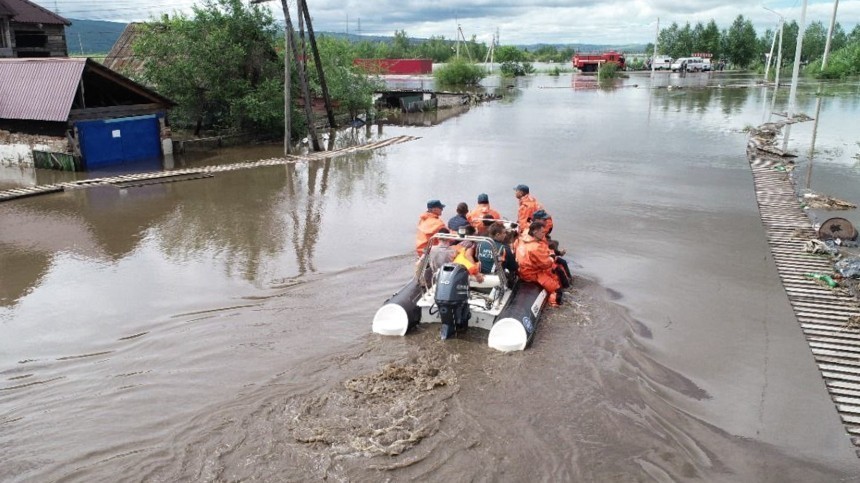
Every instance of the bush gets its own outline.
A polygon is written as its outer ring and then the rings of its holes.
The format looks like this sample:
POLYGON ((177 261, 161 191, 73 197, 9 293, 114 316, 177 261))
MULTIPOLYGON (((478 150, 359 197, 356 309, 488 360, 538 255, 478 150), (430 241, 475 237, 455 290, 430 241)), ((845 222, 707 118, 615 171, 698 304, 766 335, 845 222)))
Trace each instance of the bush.
POLYGON ((478 85, 485 76, 484 68, 464 59, 460 58, 452 61, 440 67, 433 72, 434 77, 439 84, 448 85, 478 85))
POLYGON ((506 61, 499 66, 503 77, 519 77, 534 73, 535 69, 531 63, 525 62, 506 61))
POLYGON ((833 53, 828 59, 828 62, 823 72, 820 70, 821 62, 820 60, 810 63, 806 72, 811 73, 821 78, 834 79, 840 79, 855 75, 860 75, 860 42, 849 45, 833 53))
POLYGON ((612 79, 616 78, 620 76, 620 72, 618 64, 607 62, 600 66, 598 73, 598 80, 608 79, 612 79))

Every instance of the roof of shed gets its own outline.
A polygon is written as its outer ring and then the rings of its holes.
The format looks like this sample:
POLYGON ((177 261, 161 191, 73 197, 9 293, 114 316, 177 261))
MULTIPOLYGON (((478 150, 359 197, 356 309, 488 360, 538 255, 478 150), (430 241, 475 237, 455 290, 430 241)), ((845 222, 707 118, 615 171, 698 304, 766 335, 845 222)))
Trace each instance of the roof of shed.
POLYGON ((87 58, 12 58, 0 60, 0 119, 36 120, 62 122, 67 121, 85 69, 98 74, 157 103, 173 106, 174 102, 143 86, 87 58))
POLYGON ((143 59, 136 57, 133 50, 133 44, 139 35, 143 24, 139 22, 133 22, 128 24, 107 55, 104 60, 104 65, 116 71, 126 74, 134 73, 140 70, 143 64, 143 59))
POLYGON ((5 11, 12 13, 12 20, 19 23, 48 24, 54 24, 71 25, 70 21, 34 3, 24 0, 0 0, 0 15, 5 11))

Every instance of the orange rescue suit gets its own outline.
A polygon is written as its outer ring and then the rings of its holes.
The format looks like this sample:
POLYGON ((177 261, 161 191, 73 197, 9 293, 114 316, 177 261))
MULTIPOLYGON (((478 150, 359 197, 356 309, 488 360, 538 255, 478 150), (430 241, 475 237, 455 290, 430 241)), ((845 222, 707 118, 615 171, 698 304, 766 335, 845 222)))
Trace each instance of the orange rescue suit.
POLYGON ((551 252, 546 242, 542 240, 538 240, 533 237, 528 235, 524 235, 519 240, 516 250, 516 258, 519 265, 518 273, 521 280, 538 283, 545 290, 551 295, 562 287, 557 277, 553 272, 554 262, 551 256, 551 252))
POLYGON ((432 212, 427 211, 421 214, 418 224, 416 238, 416 253, 420 258, 423 254, 425 249, 428 245, 432 236, 439 232, 441 229, 445 228, 445 224, 440 218, 440 216, 432 212))
POLYGON ((519 200, 518 219, 519 229, 521 233, 527 232, 529 227, 529 220, 536 211, 543 209, 542 205, 530 194, 524 194, 519 200))
POLYGON ((466 215, 466 219, 479 231, 484 219, 488 216, 492 216, 496 220, 500 220, 501 216, 499 212, 491 208, 489 204, 478 204, 476 208, 466 215))

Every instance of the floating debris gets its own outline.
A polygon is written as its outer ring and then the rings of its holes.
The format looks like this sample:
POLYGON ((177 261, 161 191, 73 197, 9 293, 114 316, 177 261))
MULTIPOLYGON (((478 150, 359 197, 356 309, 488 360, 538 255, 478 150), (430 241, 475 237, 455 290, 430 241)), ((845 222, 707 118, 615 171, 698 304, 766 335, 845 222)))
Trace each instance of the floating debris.
POLYGON ((838 210, 848 210, 858 208, 855 204, 849 202, 825 195, 810 192, 803 195, 805 205, 811 209, 838 210))

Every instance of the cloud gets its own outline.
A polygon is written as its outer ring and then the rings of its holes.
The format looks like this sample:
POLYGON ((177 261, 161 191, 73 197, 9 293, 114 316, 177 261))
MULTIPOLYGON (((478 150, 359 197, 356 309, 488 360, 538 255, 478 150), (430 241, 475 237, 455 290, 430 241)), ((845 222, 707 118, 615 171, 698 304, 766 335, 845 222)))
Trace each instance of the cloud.
MULTIPOLYGON (((750 19, 759 32, 776 26, 777 16, 763 9, 761 4, 738 0, 623 0, 434 0, 309 0, 309 6, 316 31, 361 33, 368 35, 393 35, 395 30, 405 30, 411 38, 424 38, 441 35, 449 39, 456 38, 458 24, 468 39, 475 34, 479 41, 489 42, 497 28, 503 44, 563 43, 598 43, 611 44, 644 43, 653 41, 658 16, 662 28, 674 22, 679 24, 715 21, 720 28, 728 28, 739 14, 750 19)), ((143 5, 131 0, 117 0, 108 7, 91 8, 77 0, 55 0, 62 16, 77 18, 124 21, 141 20, 178 10, 189 13, 193 0, 153 0, 143 5)), ((837 20, 847 32, 860 20, 860 0, 841 0, 837 20)), ((814 0, 809 3, 806 22, 821 21, 828 25, 833 5, 832 0, 814 0)), ((800 0, 781 0, 767 3, 768 7, 778 11, 789 20, 799 20, 800 0)), ((279 0, 263 3, 278 20, 283 18, 279 0)), ((294 15, 295 0, 290 0, 294 15)))

